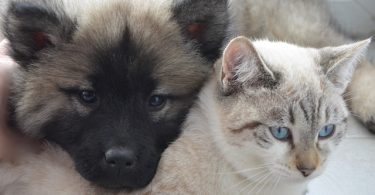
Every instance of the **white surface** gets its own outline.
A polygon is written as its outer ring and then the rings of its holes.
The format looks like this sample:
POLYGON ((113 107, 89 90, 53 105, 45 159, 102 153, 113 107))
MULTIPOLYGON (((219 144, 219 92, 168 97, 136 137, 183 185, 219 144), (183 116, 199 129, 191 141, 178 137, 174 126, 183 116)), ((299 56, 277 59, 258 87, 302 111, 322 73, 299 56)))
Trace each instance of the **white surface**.
POLYGON ((351 119, 349 122, 348 134, 336 153, 331 160, 324 174, 316 179, 310 184, 309 195, 375 195, 375 135, 370 134, 366 129, 355 120, 351 119))

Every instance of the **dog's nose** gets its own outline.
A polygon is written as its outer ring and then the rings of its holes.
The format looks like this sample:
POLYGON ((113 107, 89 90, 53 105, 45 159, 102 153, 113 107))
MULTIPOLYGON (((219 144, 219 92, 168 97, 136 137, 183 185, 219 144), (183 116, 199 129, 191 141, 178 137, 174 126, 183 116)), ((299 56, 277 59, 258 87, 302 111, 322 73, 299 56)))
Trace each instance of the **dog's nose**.
POLYGON ((108 165, 115 168, 120 168, 118 167, 127 168, 131 168, 135 166, 137 159, 134 151, 130 149, 122 147, 116 147, 109 149, 105 154, 105 160, 108 165))

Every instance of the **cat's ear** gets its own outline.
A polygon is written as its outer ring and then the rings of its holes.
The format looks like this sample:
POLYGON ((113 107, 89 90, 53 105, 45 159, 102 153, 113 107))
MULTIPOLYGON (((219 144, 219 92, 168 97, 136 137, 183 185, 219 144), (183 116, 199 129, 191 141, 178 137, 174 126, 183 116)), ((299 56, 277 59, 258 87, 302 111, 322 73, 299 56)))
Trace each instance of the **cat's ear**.
POLYGON ((75 28, 75 23, 67 17, 50 8, 38 4, 38 5, 31 2, 11 2, 5 15, 3 27, 5 36, 10 42, 12 57, 20 64, 25 67, 33 61, 38 59, 39 53, 52 48, 64 42, 67 42, 71 37, 75 28))
POLYGON ((222 88, 224 93, 230 93, 236 90, 238 90, 243 86, 255 89, 264 88, 271 88, 277 84, 277 81, 274 74, 267 66, 262 59, 249 39, 241 36, 236 38, 231 41, 225 49, 223 54, 221 72, 221 76, 220 74, 222 88))
POLYGON ((352 78, 352 76, 357 65, 363 56, 364 56, 371 41, 371 38, 366 40, 360 41, 355 43, 341 46, 337 47, 329 47, 323 48, 319 50, 320 56, 320 62, 326 75, 329 80, 335 87, 339 93, 344 93, 345 90, 352 78))
POLYGON ((222 45, 225 38, 226 38, 229 20, 227 0, 180 0, 175 3, 172 10, 174 17, 181 29, 184 36, 189 44, 193 44, 194 48, 198 48, 202 56, 212 62, 219 58, 222 45))

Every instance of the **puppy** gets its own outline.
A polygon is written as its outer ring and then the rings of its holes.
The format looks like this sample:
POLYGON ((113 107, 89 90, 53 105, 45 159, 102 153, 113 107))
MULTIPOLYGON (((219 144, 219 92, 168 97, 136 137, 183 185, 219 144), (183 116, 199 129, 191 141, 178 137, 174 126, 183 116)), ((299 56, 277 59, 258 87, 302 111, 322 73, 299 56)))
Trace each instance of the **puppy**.
POLYGON ((73 160, 75 168, 86 180, 106 188, 118 188, 135 189, 144 187, 151 181, 155 174, 161 154, 169 144, 178 137, 181 125, 204 81, 212 63, 219 55, 228 24, 227 0, 161 0, 140 1, 136 0, 85 0, 81 1, 67 0, 11 0, 7 5, 7 10, 4 16, 3 33, 10 42, 11 56, 21 66, 14 72, 11 101, 14 123, 23 133, 34 138, 45 139, 64 149, 73 160))

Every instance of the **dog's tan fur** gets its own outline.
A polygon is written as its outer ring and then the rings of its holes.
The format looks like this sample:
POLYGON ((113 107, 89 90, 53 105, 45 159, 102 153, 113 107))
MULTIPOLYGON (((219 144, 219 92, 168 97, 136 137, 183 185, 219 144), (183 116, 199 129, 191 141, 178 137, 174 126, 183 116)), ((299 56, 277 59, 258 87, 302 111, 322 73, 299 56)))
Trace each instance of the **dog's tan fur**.
MULTIPOLYGON (((134 0, 125 2, 116 0, 109 1, 94 1, 77 15, 76 11, 67 14, 77 19, 80 26, 73 39, 77 44, 71 45, 68 51, 55 51, 62 57, 55 60, 51 65, 51 59, 47 58, 40 62, 47 67, 33 72, 27 81, 22 80, 24 72, 20 72, 16 84, 16 94, 21 90, 27 92, 18 100, 21 104, 17 106, 22 129, 30 135, 40 136, 38 128, 62 107, 72 110, 74 109, 65 105, 68 100, 55 87, 84 86, 90 87, 85 78, 93 72, 90 63, 90 57, 113 46, 121 40, 124 32, 128 31, 132 35, 131 39, 146 53, 152 53, 158 56, 158 62, 152 76, 159 79, 160 85, 159 91, 166 93, 180 91, 180 95, 187 95, 197 90, 205 78, 209 68, 206 61, 198 57, 193 57, 185 51, 184 38, 179 34, 180 28, 176 23, 170 22, 171 15, 170 11, 171 1, 161 1, 143 2, 134 0), (47 101, 48 106, 29 117, 29 113, 47 101), (44 97, 35 101, 35 96, 44 97), (191 67, 193 66, 200 66, 199 70, 191 67), (38 85, 40 90, 32 90, 38 85), (51 102, 52 97, 60 97, 51 102), (70 77, 62 77, 67 74, 70 77), (36 75, 46 75, 41 77, 36 75)), ((168 112, 173 114, 177 109, 188 106, 182 103, 172 108, 168 112)), ((72 1, 55 1, 66 3, 63 5, 54 5, 70 8, 72 1)), ((81 114, 86 114, 91 111, 81 108, 81 114)), ((83 5, 79 2, 78 7, 83 5)))
MULTIPOLYGON (((217 57, 226 32, 227 20, 227 0, 204 2, 209 8, 201 6, 202 2, 159 0, 144 1, 132 0, 127 1, 115 0, 84 0, 79 2, 72 0, 10 0, 9 4, 2 1, 8 8, 5 14, 2 29, 10 43, 11 57, 21 65, 15 71, 11 88, 11 106, 14 110, 14 119, 17 126, 22 133, 35 138, 45 138, 50 141, 57 143, 73 157, 76 170, 87 179, 97 184, 110 188, 122 187, 139 188, 147 184, 153 177, 162 151, 179 135, 181 124, 204 82, 210 69, 211 63, 217 57), (131 169, 111 168, 105 153, 111 149, 131 147, 138 165, 131 169), (81 95, 86 90, 102 92, 96 104, 87 104, 81 95), (154 110, 150 102, 153 96, 165 98, 165 104, 154 110), (203 28, 196 31, 188 28, 197 22, 204 23, 203 28), (185 14, 185 9, 196 9, 195 15, 185 14), (111 185, 112 180, 117 180, 118 184, 111 185), (112 124, 104 124, 113 119, 112 124), (99 174, 100 170, 109 174, 99 174), (102 118, 108 115, 108 121, 102 118), (102 119, 96 121, 95 116, 102 119)), ((20 163, 28 161, 26 156, 20 163)))

